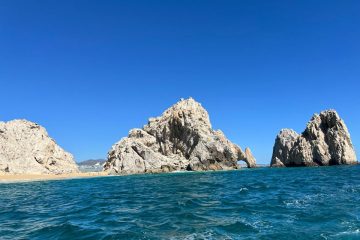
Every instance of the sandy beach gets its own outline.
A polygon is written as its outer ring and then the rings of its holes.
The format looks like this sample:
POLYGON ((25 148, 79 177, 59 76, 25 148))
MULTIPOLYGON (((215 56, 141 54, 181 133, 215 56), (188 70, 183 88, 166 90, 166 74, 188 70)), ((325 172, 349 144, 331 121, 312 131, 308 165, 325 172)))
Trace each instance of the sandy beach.
POLYGON ((82 178, 86 178, 102 176, 106 176, 109 174, 105 172, 87 172, 85 173, 73 173, 56 175, 54 174, 0 174, 0 183, 7 182, 18 182, 29 181, 50 180, 59 180, 63 179, 82 178))

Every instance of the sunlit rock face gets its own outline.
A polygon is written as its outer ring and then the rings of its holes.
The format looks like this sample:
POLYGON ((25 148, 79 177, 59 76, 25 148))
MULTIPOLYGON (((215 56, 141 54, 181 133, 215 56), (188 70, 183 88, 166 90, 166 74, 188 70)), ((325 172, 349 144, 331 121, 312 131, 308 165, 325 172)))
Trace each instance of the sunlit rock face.
POLYGON ((27 174, 57 174, 78 172, 78 169, 71 154, 65 151, 57 145, 55 141, 48 136, 48 134, 44 128, 37 124, 26 120, 15 120, 7 122, 0 122, 0 173, 27 174))
POLYGON ((148 124, 141 129, 133 129, 129 132, 129 136, 122 139, 112 147, 108 154, 108 159, 104 166, 104 170, 114 174, 122 174, 145 173, 178 171, 191 170, 189 171, 221 170, 238 169, 237 160, 243 160, 247 162, 248 167, 256 167, 256 161, 249 148, 244 153, 239 146, 230 142, 220 130, 213 130, 210 122, 208 113, 201 105, 201 104, 190 98, 185 100, 183 99, 168 109, 159 117, 149 119, 148 124))
POLYGON ((315 114, 308 123, 304 132, 300 135, 290 129, 282 129, 276 138, 271 163, 271 167, 281 167, 285 166, 289 167, 294 166, 322 166, 346 164, 357 164, 357 159, 348 130, 344 122, 339 116, 335 110, 326 110, 319 114, 315 114))

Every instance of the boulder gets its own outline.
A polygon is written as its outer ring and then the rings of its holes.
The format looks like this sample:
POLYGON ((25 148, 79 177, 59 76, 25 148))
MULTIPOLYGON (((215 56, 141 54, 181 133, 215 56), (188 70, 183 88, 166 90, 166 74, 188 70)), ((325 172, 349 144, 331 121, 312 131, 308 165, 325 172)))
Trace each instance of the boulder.
POLYGON ((56 144, 56 142, 48 136, 48 134, 44 128, 37 124, 26 120, 15 120, 7 122, 0 122, 0 173, 21 174, 57 174, 78 172, 78 168, 71 154, 66 152, 56 144))
POLYGON ((114 174, 123 174, 146 173, 180 171, 187 171, 226 170, 238 168, 237 160, 245 160, 250 168, 256 166, 256 161, 249 149, 244 153, 239 146, 229 141, 220 130, 213 130, 209 118, 207 111, 197 102, 194 99, 190 98, 185 100, 183 99, 168 109, 159 117, 149 119, 148 124, 141 129, 132 129, 127 137, 114 144, 108 154, 108 159, 104 166, 104 170, 114 174))
POLYGON ((271 167, 281 167, 285 166, 289 167, 294 166, 322 166, 346 164, 357 164, 357 159, 348 130, 344 122, 335 110, 326 110, 319 114, 315 114, 308 123, 304 132, 299 135, 294 130, 288 129, 282 129, 277 136, 275 141, 271 163, 271 167))

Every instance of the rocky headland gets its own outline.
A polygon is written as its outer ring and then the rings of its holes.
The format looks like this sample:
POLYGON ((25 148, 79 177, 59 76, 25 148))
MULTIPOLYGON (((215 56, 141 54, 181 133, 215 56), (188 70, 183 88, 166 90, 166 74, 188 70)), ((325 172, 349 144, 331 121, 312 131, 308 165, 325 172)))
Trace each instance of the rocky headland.
POLYGON ((357 160, 353 145, 347 128, 344 122, 335 110, 327 110, 314 115, 308 123, 304 132, 300 135, 291 129, 282 129, 276 138, 271 163, 271 167, 315 166, 323 166, 347 164, 356 164, 357 160))
POLYGON ((141 129, 134 129, 130 130, 129 135, 113 145, 109 152, 107 161, 104 165, 104 171, 114 174, 125 174, 148 173, 180 171, 230 170, 238 168, 237 160, 242 160, 246 162, 248 167, 256 167, 256 161, 251 152, 248 148, 244 151, 238 146, 228 140, 220 130, 213 130, 210 122, 208 113, 201 105, 201 104, 190 98, 185 100, 183 99, 168 109, 159 117, 149 119, 148 124, 141 129))
POLYGON ((37 124, 26 120, 14 120, 7 122, 0 122, 0 174, 65 174, 78 173, 79 171, 77 166, 71 154, 63 150, 53 139, 49 137, 47 132, 44 128, 37 124))

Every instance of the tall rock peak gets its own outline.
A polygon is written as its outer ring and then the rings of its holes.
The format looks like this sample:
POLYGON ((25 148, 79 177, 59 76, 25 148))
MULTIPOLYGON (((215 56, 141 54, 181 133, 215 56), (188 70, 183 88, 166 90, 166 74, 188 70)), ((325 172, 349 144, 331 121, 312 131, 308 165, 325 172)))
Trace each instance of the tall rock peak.
POLYGON ((271 166, 324 166, 329 165, 352 164, 358 163, 348 130, 344 122, 334 109, 322 111, 320 114, 314 114, 310 121, 308 123, 303 133, 299 135, 295 131, 288 129, 282 129, 276 138, 271 162, 271 166))
POLYGON ((127 138, 124 138, 113 146, 108 155, 108 159, 103 169, 112 173, 124 174, 150 172, 162 172, 186 170, 192 170, 196 171, 209 170, 235 169, 238 167, 237 160, 243 160, 247 162, 249 167, 255 166, 255 159, 252 155, 250 150, 243 152, 240 147, 230 142, 221 131, 216 131, 212 129, 207 111, 197 102, 192 98, 187 99, 182 99, 177 103, 168 109, 159 117, 149 119, 148 124, 141 129, 132 129, 127 138))

